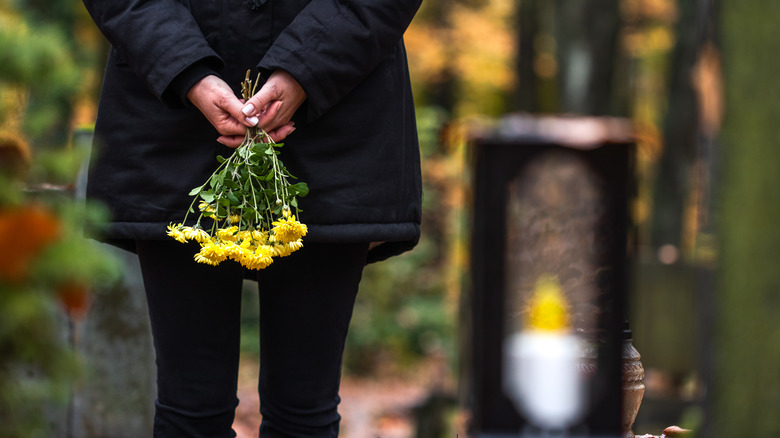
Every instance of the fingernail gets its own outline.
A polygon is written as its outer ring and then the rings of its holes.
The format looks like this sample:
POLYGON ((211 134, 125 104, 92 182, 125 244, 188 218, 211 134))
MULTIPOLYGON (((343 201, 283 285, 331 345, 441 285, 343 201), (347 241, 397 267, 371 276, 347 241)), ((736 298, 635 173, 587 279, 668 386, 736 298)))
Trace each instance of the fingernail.
POLYGON ((225 145, 224 140, 223 142, 221 138, 217 138, 216 141, 224 145, 225 145))
POLYGON ((253 126, 257 125, 259 121, 260 120, 256 117, 247 117, 247 122, 248 122, 253 126))
POLYGON ((248 116, 254 113, 255 112, 255 108, 253 104, 249 103, 251 104, 248 104, 242 108, 242 112, 243 114, 248 116))

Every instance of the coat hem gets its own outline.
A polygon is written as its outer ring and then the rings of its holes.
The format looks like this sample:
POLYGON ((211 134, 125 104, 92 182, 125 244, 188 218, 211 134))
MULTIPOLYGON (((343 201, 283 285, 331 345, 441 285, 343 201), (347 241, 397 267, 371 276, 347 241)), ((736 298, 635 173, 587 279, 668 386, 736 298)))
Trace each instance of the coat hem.
MULTIPOLYGON (((420 224, 412 222, 400 223, 364 223, 342 224, 307 224, 308 232, 303 241, 326 243, 382 242, 372 247, 368 254, 367 263, 377 262, 410 250, 416 246, 420 237, 420 224)), ((135 253, 135 240, 164 240, 169 238, 166 234, 167 223, 151 223, 113 222, 105 226, 102 232, 92 233, 91 238, 110 244, 135 253)))

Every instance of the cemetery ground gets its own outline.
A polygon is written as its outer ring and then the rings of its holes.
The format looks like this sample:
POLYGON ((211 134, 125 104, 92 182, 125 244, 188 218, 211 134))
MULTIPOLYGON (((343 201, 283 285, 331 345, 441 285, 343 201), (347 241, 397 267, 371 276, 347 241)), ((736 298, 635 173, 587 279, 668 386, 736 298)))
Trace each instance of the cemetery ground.
MULTIPOLYGON (((402 373, 381 370, 370 376, 344 376, 341 383, 339 412, 342 416, 340 438, 412 438, 416 436, 415 408, 423 404, 432 393, 455 393, 455 384, 452 377, 440 361, 434 359, 426 362, 409 371, 402 373)), ((259 414, 259 400, 257 392, 257 374, 258 364, 255 359, 243 357, 241 363, 238 396, 240 400, 236 413, 236 419, 233 426, 238 438, 257 438, 261 418, 259 414)), ((465 417, 453 406, 448 413, 448 427, 453 429, 452 436, 465 437, 465 417)))

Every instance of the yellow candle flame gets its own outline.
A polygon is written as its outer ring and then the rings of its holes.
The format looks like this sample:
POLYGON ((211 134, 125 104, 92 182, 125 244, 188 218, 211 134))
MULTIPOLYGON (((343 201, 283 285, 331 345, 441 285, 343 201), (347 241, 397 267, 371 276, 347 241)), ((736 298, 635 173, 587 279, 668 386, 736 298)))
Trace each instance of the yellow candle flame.
POLYGON ((570 320, 569 307, 556 276, 552 275, 543 275, 537 281, 532 295, 529 301, 529 315, 527 323, 527 328, 536 330, 549 331, 560 331, 567 330, 570 326, 570 320))

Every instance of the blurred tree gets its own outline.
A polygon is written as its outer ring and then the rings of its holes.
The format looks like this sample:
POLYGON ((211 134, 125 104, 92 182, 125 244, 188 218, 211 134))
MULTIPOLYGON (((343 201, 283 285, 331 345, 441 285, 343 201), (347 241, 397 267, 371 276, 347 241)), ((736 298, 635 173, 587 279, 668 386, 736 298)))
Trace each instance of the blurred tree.
POLYGON ((462 0, 450 1, 432 0, 423 2, 419 12, 405 36, 408 49, 416 103, 421 107, 433 106, 443 109, 454 118, 482 115, 498 116, 508 108, 513 94, 515 78, 513 62, 513 42, 512 18, 513 0, 462 0))
POLYGON ((693 169, 699 138, 699 114, 693 80, 694 69, 699 57, 706 35, 704 31, 708 19, 706 2, 697 1, 677 0, 678 17, 675 28, 676 42, 673 49, 670 68, 667 76, 668 101, 663 128, 663 149, 654 179, 653 202, 652 240, 650 244, 656 248, 669 243, 679 248, 682 244, 686 202, 693 187, 693 169))
POLYGON ((514 101, 510 108, 517 111, 535 113, 539 111, 538 80, 534 69, 535 49, 536 36, 539 30, 539 0, 518 0, 515 9, 515 20, 518 25, 516 33, 516 49, 515 66, 517 74, 517 81, 514 101))
POLYGON ((777 225, 780 214, 780 185, 777 180, 780 157, 780 83, 777 79, 780 48, 777 25, 780 3, 760 0, 719 2, 726 110, 722 132, 721 173, 718 186, 720 194, 718 225, 721 246, 719 281, 715 303, 714 326, 714 374, 708 394, 712 396, 711 429, 705 436, 728 437, 761 437, 780 436, 780 417, 772 413, 780 401, 780 326, 776 323, 780 308, 780 271, 776 268, 780 255, 780 230, 777 225))
POLYGON ((86 26, 88 18, 81 2, 74 0, 61 0, 53 2, 30 1, 22 2, 7 0, 0 4, 0 116, 2 128, 22 131, 35 149, 61 147, 68 143, 72 130, 73 115, 78 108, 77 102, 83 94, 94 94, 96 82, 95 66, 100 57, 96 49, 101 42, 92 26, 86 26))
POLYGON ((621 24, 620 0, 598 0, 541 2, 537 0, 515 0, 514 21, 517 25, 515 35, 516 42, 514 51, 517 80, 511 109, 534 113, 560 112, 587 115, 627 115, 627 84, 622 66, 623 60, 619 48, 621 24))
POLYGON ((558 112, 588 115, 626 115, 625 103, 615 102, 621 88, 625 88, 625 82, 618 81, 617 69, 619 60, 618 39, 621 23, 619 0, 586 0, 578 1, 556 0, 554 4, 555 12, 555 23, 556 55, 558 67, 558 82, 560 101, 558 112))

